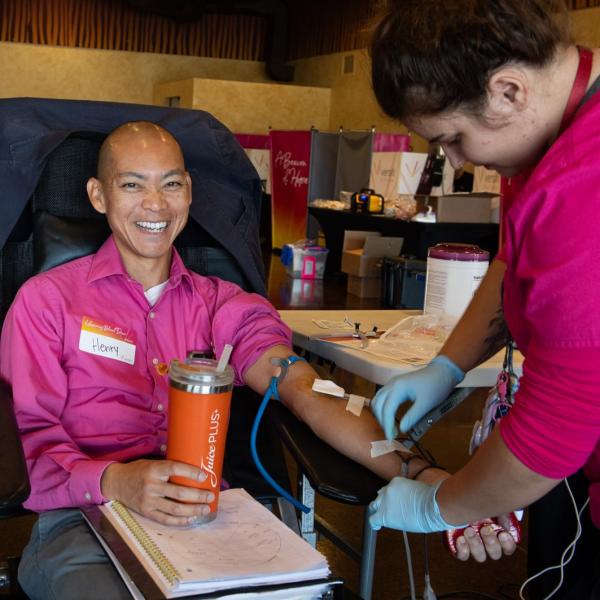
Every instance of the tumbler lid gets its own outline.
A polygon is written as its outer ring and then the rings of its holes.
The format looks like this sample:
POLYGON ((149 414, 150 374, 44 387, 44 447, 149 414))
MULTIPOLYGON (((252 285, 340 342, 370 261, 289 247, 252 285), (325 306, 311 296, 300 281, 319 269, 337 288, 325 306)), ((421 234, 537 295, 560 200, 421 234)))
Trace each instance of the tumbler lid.
POLYGON ((478 245, 458 243, 440 243, 428 249, 428 257, 446 260, 469 261, 489 261, 489 252, 482 249, 478 245))
POLYGON ((171 361, 169 372, 169 376, 172 382, 188 386, 209 386, 219 388, 232 385, 234 378, 234 372, 231 366, 227 365, 223 371, 216 371, 218 363, 216 360, 205 358, 193 358, 187 357, 184 363, 176 359, 171 361))

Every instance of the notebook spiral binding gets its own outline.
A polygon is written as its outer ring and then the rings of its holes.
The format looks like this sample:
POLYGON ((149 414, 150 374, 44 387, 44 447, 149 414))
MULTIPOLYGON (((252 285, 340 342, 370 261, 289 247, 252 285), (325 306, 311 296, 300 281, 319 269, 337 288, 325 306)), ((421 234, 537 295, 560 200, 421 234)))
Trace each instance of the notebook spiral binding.
POLYGON ((127 508, 118 501, 114 501, 110 504, 114 510, 157 567, 166 580, 172 585, 176 584, 181 580, 181 576, 147 533, 140 525, 131 514, 127 508))

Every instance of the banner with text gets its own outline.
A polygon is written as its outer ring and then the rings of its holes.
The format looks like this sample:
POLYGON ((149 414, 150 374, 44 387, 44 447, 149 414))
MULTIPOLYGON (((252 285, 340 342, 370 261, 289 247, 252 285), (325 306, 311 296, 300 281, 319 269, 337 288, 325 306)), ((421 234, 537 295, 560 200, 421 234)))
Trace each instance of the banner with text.
POLYGON ((292 243, 306 237, 308 180, 310 156, 311 131, 272 131, 270 133, 271 169, 272 247, 281 248, 287 243, 292 243))

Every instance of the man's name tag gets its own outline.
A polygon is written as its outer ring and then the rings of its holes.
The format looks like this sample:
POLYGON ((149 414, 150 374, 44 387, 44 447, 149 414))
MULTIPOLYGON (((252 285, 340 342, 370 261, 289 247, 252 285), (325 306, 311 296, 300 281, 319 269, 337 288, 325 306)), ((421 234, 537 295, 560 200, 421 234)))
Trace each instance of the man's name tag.
POLYGON ((133 365, 135 360, 135 355, 136 345, 131 332, 116 325, 105 322, 85 316, 82 318, 82 324, 79 343, 79 350, 107 358, 127 363, 133 365))

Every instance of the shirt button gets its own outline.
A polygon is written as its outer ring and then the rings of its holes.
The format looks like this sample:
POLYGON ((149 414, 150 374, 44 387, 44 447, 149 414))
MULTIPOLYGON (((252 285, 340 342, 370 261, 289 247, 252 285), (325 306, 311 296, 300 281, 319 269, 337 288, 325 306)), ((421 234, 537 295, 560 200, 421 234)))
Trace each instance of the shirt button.
POLYGON ((156 365, 159 363, 159 359, 157 358, 153 358, 152 361, 153 364, 156 365))
POLYGON ((155 317, 155 312, 153 311, 152 310, 149 314, 149 318, 152 319, 156 318, 155 317))
POLYGON ((160 451, 162 452, 166 452, 167 446, 164 444, 163 443, 160 447, 160 451))
POLYGON ((157 410, 160 411, 164 410, 162 409, 164 408, 162 403, 159 403, 157 406, 157 410))
POLYGON ((91 501, 92 497, 90 493, 88 492, 87 491, 84 495, 84 496, 87 501, 91 501))

